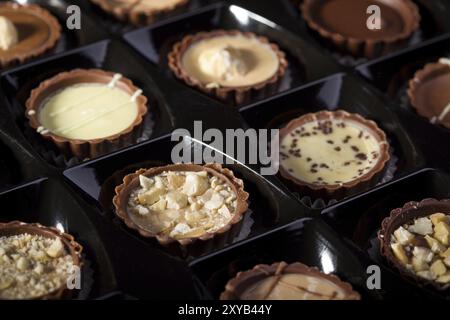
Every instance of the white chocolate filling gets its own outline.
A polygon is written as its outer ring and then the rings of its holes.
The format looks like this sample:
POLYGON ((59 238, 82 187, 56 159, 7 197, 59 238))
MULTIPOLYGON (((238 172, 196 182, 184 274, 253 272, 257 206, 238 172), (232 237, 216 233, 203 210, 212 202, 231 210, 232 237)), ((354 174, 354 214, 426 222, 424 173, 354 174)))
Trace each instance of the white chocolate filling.
POLYGON ((241 35, 231 36, 227 35, 214 37, 202 40, 190 46, 183 55, 182 64, 187 73, 202 83, 212 87, 218 86, 229 87, 239 87, 257 84, 265 81, 272 77, 277 71, 279 66, 279 60, 276 54, 269 44, 263 43, 256 38, 251 38, 241 35))
POLYGON ((8 50, 16 44, 17 44, 19 40, 18 36, 18 32, 16 28, 12 22, 7 18, 3 16, 0 16, 0 49, 5 51, 8 50))
POLYGON ((199 237, 206 233, 212 233, 228 224, 234 216, 237 204, 236 195, 232 188, 225 182, 205 171, 198 172, 182 171, 164 172, 153 177, 140 176, 140 187, 133 191, 130 196, 127 209, 133 221, 142 228, 153 233, 164 233, 176 239, 180 239, 192 237, 199 237))
MULTIPOLYGON (((70 86, 58 91, 44 101, 39 110, 38 118, 42 126, 41 130, 37 129, 42 133, 51 132, 62 137, 70 139, 90 140, 104 138, 114 135, 123 131, 131 125, 136 119, 138 112, 138 108, 136 102, 136 94, 132 96, 119 88, 115 87, 115 83, 120 79, 120 75, 116 75, 111 82, 107 85, 95 83, 84 83, 70 86)), ((137 94, 142 93, 138 89, 137 94)))
POLYGON ((312 184, 323 185, 339 185, 357 179, 372 170, 379 160, 380 154, 380 143, 369 130, 358 123, 350 120, 333 119, 309 122, 294 129, 282 139, 280 148, 280 164, 291 175, 301 181, 312 184))

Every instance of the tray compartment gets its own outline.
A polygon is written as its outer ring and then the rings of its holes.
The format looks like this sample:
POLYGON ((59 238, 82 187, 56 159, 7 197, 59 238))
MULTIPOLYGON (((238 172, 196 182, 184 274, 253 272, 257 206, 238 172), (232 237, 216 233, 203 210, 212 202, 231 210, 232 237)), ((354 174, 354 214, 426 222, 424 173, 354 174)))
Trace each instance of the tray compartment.
POLYGON ((199 281, 197 291, 203 293, 205 299, 218 299, 226 284, 237 272, 248 270, 259 264, 270 264, 275 262, 284 261, 288 263, 299 262, 319 268, 322 272, 335 274, 343 280, 351 283, 355 290, 359 292, 363 298, 380 298, 377 292, 368 290, 365 285, 366 281, 366 270, 364 262, 360 261, 357 256, 340 241, 338 236, 325 224, 319 220, 313 219, 303 219, 289 225, 277 232, 242 245, 235 246, 204 259, 193 262, 190 266, 199 281))
MULTIPOLYGON (((345 202, 324 210, 322 216, 328 224, 357 249, 362 252, 378 265, 382 266, 387 269, 399 279, 387 291, 394 296, 407 292, 401 286, 410 282, 400 278, 398 272, 390 266, 380 254, 377 233, 381 226, 382 220, 390 214, 391 210, 402 207, 406 203, 410 201, 420 201, 427 198, 445 199, 450 197, 450 177, 448 173, 431 169, 425 169, 419 172, 375 190, 354 200, 345 202)), ((437 292, 412 286, 414 288, 412 294, 418 297, 427 295, 440 298, 448 297, 448 293, 442 292, 437 292)))
POLYGON ((25 116, 25 103, 29 96, 32 89, 36 87, 43 81, 61 72, 79 68, 97 68, 120 73, 134 82, 136 86, 142 89, 144 94, 148 99, 148 113, 145 122, 145 138, 157 136, 172 130, 175 120, 167 103, 149 72, 145 72, 145 63, 119 42, 106 40, 53 57, 44 61, 17 68, 4 73, 0 81, 3 92, 3 100, 15 123, 38 153, 51 164, 60 167, 67 167, 79 161, 73 158, 66 159, 62 157, 60 152, 52 143, 47 141, 31 129, 25 116))
MULTIPOLYGON (((315 80, 338 71, 338 67, 320 52, 293 33, 257 14, 235 5, 228 5, 219 3, 199 10, 195 12, 173 20, 165 24, 143 28, 124 35, 125 40, 148 60, 161 68, 167 78, 178 81, 167 66, 167 56, 174 44, 188 34, 192 34, 202 31, 208 31, 216 29, 238 29, 242 31, 249 31, 267 37, 272 41, 278 44, 282 50, 286 53, 289 67, 276 92, 280 92, 290 89, 307 82, 315 80)), ((257 95, 255 100, 259 100, 269 96, 268 94, 257 95)))
MULTIPOLYGON (((170 136, 166 136, 114 154, 95 161, 91 161, 65 171, 64 175, 67 179, 84 193, 86 199, 98 209, 99 213, 105 217, 108 221, 117 224, 120 228, 131 236, 144 240, 152 247, 160 248, 155 243, 142 237, 122 223, 115 215, 112 203, 115 186, 121 184, 124 176, 140 168, 144 168, 172 163, 170 156, 172 149, 176 143, 170 140, 170 136)), ((268 181, 249 168, 242 165, 233 164, 229 166, 236 176, 244 180, 244 188, 250 194, 249 205, 253 222, 247 239, 258 236, 307 215, 309 211, 268 181)), ((191 151, 201 146, 192 141, 189 146, 191 151)))
MULTIPOLYGON (((430 1, 422 0, 412 0, 418 6, 421 17, 421 21, 419 29, 415 32, 407 42, 398 46, 395 51, 401 52, 408 48, 413 48, 428 40, 437 37, 450 31, 450 24, 447 18, 450 8, 450 4, 445 0, 430 1)), ((352 67, 365 63, 370 60, 365 58, 357 57, 353 57, 345 53, 341 53, 315 32, 309 28, 302 16, 299 6, 304 1, 300 0, 281 0, 289 11, 291 16, 297 19, 297 28, 305 38, 317 44, 323 48, 340 64, 347 67, 352 67)))
MULTIPOLYGON (((257 129, 262 128, 279 128, 287 124, 290 120, 310 112, 315 112, 326 109, 331 110, 342 109, 353 113, 357 113, 368 119, 374 120, 387 135, 393 150, 393 154, 398 160, 395 165, 394 180, 407 173, 423 167, 423 157, 420 150, 416 147, 408 134, 384 100, 367 86, 361 84, 351 76, 343 74, 337 74, 316 82, 265 101, 241 108, 240 112, 249 127, 257 129)), ((319 205, 313 201, 313 206, 319 205)), ((303 200, 303 195, 298 196, 303 200)), ((292 192, 296 190, 290 188, 292 192)), ((350 191, 350 195, 355 194, 350 191)))
POLYGON ((18 187, 6 192, 0 193, 0 204, 2 209, 0 215, 0 221, 5 222, 17 220, 29 223, 37 222, 43 225, 61 228, 75 237, 76 241, 82 245, 87 267, 82 269, 82 287, 77 298, 82 299, 94 298, 107 293, 115 289, 115 279, 109 258, 102 243, 103 242, 89 218, 70 194, 68 190, 59 183, 52 180, 41 179, 18 187))

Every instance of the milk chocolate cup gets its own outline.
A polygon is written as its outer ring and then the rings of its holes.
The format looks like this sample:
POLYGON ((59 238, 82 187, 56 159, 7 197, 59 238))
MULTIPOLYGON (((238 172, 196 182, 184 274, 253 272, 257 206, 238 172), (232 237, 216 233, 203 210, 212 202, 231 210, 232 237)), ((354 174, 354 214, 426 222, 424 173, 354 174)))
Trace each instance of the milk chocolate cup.
POLYGON ((319 14, 321 10, 325 12, 326 6, 332 5, 331 1, 313 0, 304 0, 300 7, 304 19, 309 27, 341 51, 349 53, 354 56, 362 56, 368 58, 372 58, 388 52, 405 43, 419 27, 421 19, 418 8, 412 1, 408 0, 375 1, 369 2, 359 0, 354 2, 351 8, 346 7, 344 2, 349 0, 343 0, 343 6, 337 6, 323 15, 319 14), (366 21, 369 17, 366 13, 368 5, 385 5, 381 10, 381 17, 383 17, 383 11, 388 9, 398 18, 392 18, 389 23, 383 24, 383 18, 380 30, 371 30, 366 26, 366 21), (360 31, 358 36, 342 33, 344 32, 335 29, 338 23, 343 29, 360 31), (384 36, 372 37, 375 32, 383 32, 388 33, 384 36), (394 28, 394 23, 399 30, 395 33, 389 32, 389 28, 394 28), (355 24, 353 28, 350 27, 355 24))
POLYGON ((336 111, 322 111, 315 113, 309 113, 292 120, 284 127, 280 131, 280 142, 290 133, 301 125, 318 120, 323 121, 336 119, 341 120, 345 123, 346 120, 358 123, 365 130, 373 135, 379 144, 380 148, 380 152, 377 163, 370 171, 355 179, 344 183, 336 184, 314 184, 303 181, 293 175, 280 165, 279 170, 280 175, 299 193, 308 195, 314 198, 333 199, 343 198, 351 191, 361 191, 377 183, 378 179, 383 173, 386 166, 390 158, 389 149, 389 144, 387 140, 386 135, 377 125, 374 121, 366 119, 359 115, 354 113, 349 113, 342 110, 336 111))
POLYGON ((18 63, 23 63, 33 58, 38 57, 54 47, 61 36, 61 27, 58 21, 50 12, 35 4, 26 4, 22 5, 14 2, 2 2, 0 5, 0 16, 4 16, 10 19, 14 25, 15 17, 24 17, 19 24, 15 25, 19 34, 19 42, 8 50, 4 51, 0 55, 0 69, 18 63), (43 43, 37 36, 44 32, 48 35, 43 43), (30 29, 34 31, 30 36, 26 31, 30 29))
POLYGON ((217 30, 209 32, 202 32, 184 37, 182 40, 174 45, 172 50, 168 55, 168 65, 177 78, 183 81, 188 85, 217 98, 225 101, 229 101, 233 104, 241 104, 249 101, 259 92, 272 92, 276 90, 287 69, 288 65, 284 52, 275 43, 271 43, 268 38, 259 36, 250 32, 243 32, 236 30, 217 30), (262 82, 250 86, 234 87, 226 87, 222 86, 216 87, 211 87, 207 84, 201 82, 190 74, 184 69, 182 61, 186 50, 193 45, 201 41, 222 36, 243 36, 252 39, 256 39, 262 43, 269 45, 278 59, 279 63, 278 70, 268 79, 262 82))
MULTIPOLYGON (((262 264, 256 265, 253 269, 246 271, 238 272, 236 276, 227 283, 225 289, 220 296, 220 300, 239 300, 242 294, 251 286, 269 277, 276 276, 280 276, 288 274, 294 274, 305 275, 322 279, 332 282, 346 293, 344 300, 360 300, 360 296, 357 292, 353 290, 351 284, 341 281, 336 275, 325 274, 321 272, 316 268, 307 266, 299 262, 288 264, 285 262, 279 262, 269 265, 262 264)), ((331 299, 333 297, 326 297, 331 299)))
POLYGON ((190 0, 181 0, 175 3, 165 7, 157 8, 143 7, 137 8, 136 6, 140 4, 141 0, 131 1, 103 0, 89 0, 100 7, 104 11, 112 15, 121 21, 130 23, 137 26, 141 25, 150 24, 165 17, 169 14, 180 11, 185 8, 189 1, 190 0))
POLYGON ((235 177, 233 172, 227 168, 223 168, 220 164, 211 163, 206 165, 188 164, 174 164, 146 169, 141 169, 132 174, 125 176, 122 184, 116 187, 116 194, 113 199, 116 215, 130 228, 135 230, 144 237, 154 239, 162 246, 173 252, 186 253, 192 255, 199 255, 207 251, 222 247, 234 239, 241 229, 244 216, 248 208, 248 201, 249 194, 244 191, 244 184, 242 180, 235 177), (236 195, 237 205, 233 216, 229 223, 212 233, 206 233, 198 237, 194 237, 179 239, 175 239, 164 233, 152 233, 136 224, 130 216, 127 209, 128 202, 131 194, 135 189, 139 187, 139 176, 142 175, 149 177, 155 176, 165 171, 173 172, 180 171, 190 171, 197 172, 204 171, 213 176, 217 177, 228 184, 236 195))
MULTIPOLYGON (((39 113, 45 100, 60 90, 70 86, 85 83, 95 83, 107 85, 113 78, 115 73, 97 69, 75 69, 71 71, 60 73, 53 77, 44 81, 36 88, 32 90, 30 96, 26 102, 26 116, 32 129, 39 131, 43 138, 54 143, 63 154, 70 157, 76 157, 80 159, 91 158, 116 150, 136 142, 142 133, 143 125, 143 119, 147 112, 147 98, 142 94, 138 95, 135 100, 137 105, 137 115, 134 121, 124 130, 111 136, 103 138, 86 140, 74 139, 69 139, 58 135, 47 130, 42 131, 42 125, 39 120, 39 113)), ((131 96, 136 93, 140 89, 135 86, 132 81, 122 76, 117 82, 116 86, 131 96)))

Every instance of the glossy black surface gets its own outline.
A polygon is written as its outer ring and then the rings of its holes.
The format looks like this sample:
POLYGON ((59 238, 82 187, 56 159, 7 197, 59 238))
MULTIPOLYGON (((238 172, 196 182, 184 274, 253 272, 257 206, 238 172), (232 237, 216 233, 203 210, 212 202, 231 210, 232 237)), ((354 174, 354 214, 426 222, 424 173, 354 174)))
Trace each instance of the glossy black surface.
POLYGON ((343 74, 339 74, 317 82, 289 92, 266 101, 241 108, 240 113, 250 128, 281 128, 291 120, 308 113, 323 110, 335 110, 340 109, 353 113, 357 113, 368 119, 374 120, 386 134, 391 146, 392 155, 399 159, 395 164, 397 168, 394 173, 394 179, 423 166, 424 160, 420 150, 415 146, 408 133, 399 122, 398 118, 392 111, 386 101, 370 88, 360 83, 353 77, 343 74))
MULTIPOLYGON (((168 23, 163 23, 128 33, 124 36, 126 41, 151 62, 161 68, 166 77, 176 80, 167 64, 167 56, 174 44, 188 34, 219 29, 249 31, 266 37, 278 44, 286 54, 289 65, 285 75, 281 81, 277 92, 282 92, 307 82, 316 80, 339 70, 337 66, 320 52, 301 38, 271 21, 257 14, 236 5, 228 5, 218 3, 195 12, 173 20, 168 23)), ((267 94, 261 94, 254 98, 258 100, 266 98, 267 94)))
POLYGON ((20 179, 22 175, 16 159, 14 157, 9 148, 1 143, 0 144, 0 190, 6 189, 8 187, 17 183, 20 179))
MULTIPOLYGON (((420 25, 418 30, 414 32, 408 41, 397 46, 391 52, 404 50, 405 48, 414 47, 421 44, 423 42, 450 31, 450 23, 445 12, 450 11, 450 3, 445 0, 412 0, 418 6, 421 19, 420 25)), ((361 57, 354 57, 342 52, 338 53, 334 47, 315 32, 308 27, 305 21, 302 17, 299 7, 303 0, 282 0, 282 1, 292 17, 296 18, 298 22, 296 27, 301 33, 301 34, 327 51, 336 61, 345 66, 352 67, 367 62, 368 59, 361 57)))
MULTIPOLYGON (((380 248, 377 233, 380 228, 382 220, 390 214, 391 210, 403 207, 404 204, 411 201, 420 201, 427 198, 444 199, 450 198, 450 176, 446 173, 430 169, 426 169, 419 172, 371 192, 356 199, 332 207, 323 211, 323 216, 329 225, 355 247, 376 264, 380 265, 394 273, 399 277, 396 271, 389 266, 385 260, 380 254, 380 248)), ((426 292, 434 296, 445 297, 445 293, 431 290, 424 291, 415 289, 410 294, 418 297, 425 295, 426 292)), ((406 280, 398 279, 402 282, 407 282, 406 280)))
MULTIPOLYGON (((42 0, 27 0, 23 1, 13 0, 11 1, 23 4, 29 3, 39 5, 46 9, 57 18, 61 26, 61 37, 54 48, 53 48, 39 57, 35 58, 29 61, 34 61, 85 45, 107 38, 107 33, 102 29, 96 27, 96 21, 86 16, 82 16, 80 29, 75 29, 69 30, 66 26, 66 22, 69 16, 66 10, 67 6, 73 4, 77 4, 72 1, 60 0, 56 1, 42 0)), ((12 66, 7 68, 9 69, 15 66, 12 66)))

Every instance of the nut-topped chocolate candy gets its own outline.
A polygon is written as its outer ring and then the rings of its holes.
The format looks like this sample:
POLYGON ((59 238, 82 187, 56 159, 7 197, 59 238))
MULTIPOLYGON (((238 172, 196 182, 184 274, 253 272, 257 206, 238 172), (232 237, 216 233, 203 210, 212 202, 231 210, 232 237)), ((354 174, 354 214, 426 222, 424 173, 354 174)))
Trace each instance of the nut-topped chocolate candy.
POLYGON ((116 188, 116 195, 113 200, 117 214, 130 227, 137 230, 143 236, 156 238, 161 244, 166 245, 178 242, 183 246, 187 246, 199 240, 206 241, 235 229, 239 227, 248 206, 247 201, 248 195, 243 189, 243 184, 242 180, 235 178, 233 172, 228 169, 223 168, 218 164, 197 165, 193 164, 175 164, 140 170, 124 178, 124 183, 116 188))
POLYGON ((300 187, 305 187, 314 191, 324 191, 329 194, 335 194, 340 190, 354 187, 362 182, 369 181, 378 173, 382 171, 389 158, 389 146, 384 133, 373 121, 369 121, 358 115, 342 111, 323 111, 316 113, 310 113, 293 120, 280 131, 280 172, 282 176, 300 187))
POLYGON ((67 284, 70 279, 72 268, 81 266, 81 255, 82 247, 75 241, 73 237, 54 228, 45 227, 39 224, 30 224, 15 221, 7 223, 0 223, 0 299, 56 299, 68 297, 70 293, 67 284))
POLYGON ((321 272, 317 269, 298 263, 288 264, 284 262, 281 262, 270 265, 257 265, 253 269, 239 273, 227 283, 225 290, 220 297, 221 300, 359 300, 360 296, 357 292, 353 291, 352 286, 333 275, 328 275, 321 272))
POLYGON ((392 210, 391 214, 382 223, 382 228, 379 232, 379 239, 381 243, 381 252, 402 274, 420 283, 431 284, 442 291, 450 287, 450 200, 426 199, 420 202, 409 202, 401 208, 392 210))

